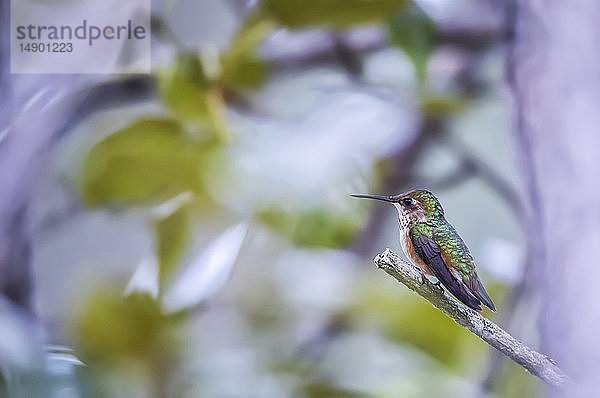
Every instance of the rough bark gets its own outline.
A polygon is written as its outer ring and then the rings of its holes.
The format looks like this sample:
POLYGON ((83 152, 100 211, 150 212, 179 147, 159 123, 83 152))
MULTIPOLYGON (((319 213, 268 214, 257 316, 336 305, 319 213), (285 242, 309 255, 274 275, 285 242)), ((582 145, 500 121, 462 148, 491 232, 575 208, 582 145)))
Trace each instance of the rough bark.
POLYGON ((569 383, 569 379, 561 369, 551 359, 520 342, 497 325, 477 312, 467 307, 450 296, 438 286, 422 278, 422 272, 416 267, 403 260, 390 250, 386 250, 374 259, 375 264, 407 287, 423 297, 458 324, 476 335, 506 356, 554 388, 560 389, 569 383))

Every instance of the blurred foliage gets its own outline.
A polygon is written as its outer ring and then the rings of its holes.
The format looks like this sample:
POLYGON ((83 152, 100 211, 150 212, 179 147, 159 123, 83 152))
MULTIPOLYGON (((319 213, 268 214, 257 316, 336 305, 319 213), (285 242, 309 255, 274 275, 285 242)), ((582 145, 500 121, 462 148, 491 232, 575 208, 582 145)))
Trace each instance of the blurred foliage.
POLYGON ((506 398, 535 397, 542 396, 542 382, 532 377, 529 373, 520 366, 511 361, 505 360, 505 366, 501 369, 502 373, 497 376, 497 393, 506 398))
POLYGON ((343 28, 358 25, 383 21, 387 19, 393 14, 401 10, 410 4, 410 0, 307 0, 303 1, 287 0, 263 0, 260 5, 283 26, 295 28, 323 25, 335 28, 343 28))
POLYGON ((287 211, 280 208, 272 208, 261 212, 257 215, 257 219, 271 227, 280 234, 291 241, 294 245, 306 247, 317 247, 340 248, 349 244, 360 228, 360 220, 349 214, 339 214, 333 209, 315 209, 295 211, 287 211))
POLYGON ((436 33, 435 26, 418 5, 414 4, 405 11, 394 16, 389 23, 388 28, 391 42, 403 50, 414 64, 417 77, 421 81, 426 80, 426 71, 428 58, 433 51, 436 45, 436 33))
POLYGON ((181 54, 174 66, 163 71, 159 75, 158 83, 160 96, 176 118, 184 123, 200 129, 204 139, 224 141, 228 140, 228 131, 224 119, 225 105, 221 87, 209 78, 206 73, 199 57, 193 54, 181 54))
POLYGON ((83 372, 81 388, 86 396, 103 397, 153 395, 162 397, 169 388, 171 371, 178 361, 182 346, 177 332, 184 318, 179 315, 164 314, 156 300, 146 293, 134 293, 125 297, 109 289, 91 296, 79 313, 74 325, 76 347, 80 356, 86 367, 83 372))
POLYGON ((142 293, 135 293, 124 297, 120 294, 113 294, 109 292, 103 291, 97 295, 91 297, 86 305, 81 311, 75 324, 75 328, 78 351, 86 364, 98 364, 109 367, 125 365, 127 361, 135 361, 152 369, 153 364, 158 364, 171 361, 178 351, 178 340, 172 329, 181 322, 180 318, 163 314, 157 302, 149 295, 142 293))
POLYGON ((259 46, 269 33, 273 31, 276 25, 271 19, 266 17, 263 13, 255 12, 249 16, 238 31, 233 39, 229 48, 224 54, 221 61, 222 69, 222 78, 225 85, 231 89, 255 88, 267 79, 268 67, 267 63, 257 58, 256 53, 259 46))
POLYGON ((132 203, 153 198, 165 199, 185 191, 191 191, 202 195, 203 187, 200 177, 201 156, 215 148, 212 143, 200 141, 187 133, 178 121, 167 119, 144 119, 135 122, 111 135, 92 148, 87 155, 82 171, 82 194, 84 202, 90 206, 113 202, 132 203))
POLYGON ((424 94, 421 99, 421 108, 424 115, 433 118, 442 118, 449 117, 466 110, 469 103, 468 99, 459 95, 449 95, 445 96, 424 94))
POLYGON ((471 333, 461 327, 445 316, 440 316, 440 312, 429 303, 419 297, 391 294, 385 291, 369 289, 358 296, 356 306, 353 311, 360 314, 368 314, 380 326, 387 337, 402 344, 407 344, 418 348, 452 368, 460 368, 467 357, 478 357, 487 349, 487 345, 474 337, 471 333))
POLYGON ((158 83, 160 97, 177 118, 187 124, 201 128, 213 134, 215 138, 225 142, 230 138, 225 116, 225 102, 224 97, 226 92, 236 92, 246 89, 254 89, 266 80, 269 66, 256 56, 258 46, 275 27, 275 23, 263 14, 258 12, 250 15, 238 30, 229 47, 223 54, 205 54, 201 55, 184 52, 179 54, 175 65, 162 71, 158 76, 158 83))
MULTIPOLYGON (((197 315, 185 310, 176 315, 164 312, 160 304, 164 283, 174 274, 192 243, 192 229, 203 221, 194 210, 199 208, 235 213, 226 203, 214 203, 211 183, 234 185, 237 179, 224 177, 238 161, 230 150, 236 142, 227 118, 230 95, 248 95, 275 76, 258 53, 264 40, 284 28, 301 29, 319 26, 333 31, 376 22, 389 36, 390 44, 402 50, 413 63, 419 83, 416 94, 420 100, 419 115, 423 120, 452 118, 470 105, 469 99, 453 92, 430 93, 426 91, 428 63, 437 47, 440 32, 423 11, 409 0, 261 0, 245 17, 227 48, 209 51, 176 48, 177 54, 172 64, 156 74, 158 100, 167 108, 168 116, 151 116, 136 120, 95 144, 87 153, 81 174, 81 193, 84 203, 91 207, 106 205, 135 206, 146 204, 160 205, 185 192, 192 199, 152 218, 161 287, 158 300, 139 292, 126 296, 108 289, 88 297, 73 326, 78 355, 88 365, 86 372, 93 375, 91 382, 139 377, 159 392, 155 396, 183 396, 166 393, 171 377, 181 371, 182 323, 197 315)), ((441 314, 428 303, 413 295, 407 296, 399 285, 392 294, 372 284, 361 288, 350 301, 332 310, 317 310, 304 304, 294 307, 286 289, 270 272, 276 269, 270 253, 260 252, 259 264, 265 269, 254 268, 250 273, 261 274, 258 282, 243 279, 244 288, 253 291, 249 293, 233 292, 244 298, 234 304, 217 302, 214 312, 227 308, 214 330, 201 330, 209 336, 197 337, 207 352, 222 339, 232 346, 227 353, 237 350, 253 366, 271 369, 284 362, 289 368, 275 370, 298 382, 285 381, 300 397, 366 397, 371 395, 343 388, 323 375, 310 374, 314 369, 306 370, 301 359, 290 354, 296 347, 286 347, 272 342, 301 340, 305 323, 312 327, 322 321, 342 314, 343 321, 326 331, 334 337, 367 323, 389 341, 414 348, 460 374, 481 361, 488 346, 441 314), (308 322, 300 314, 310 313, 308 322)), ((286 240, 283 244, 270 242, 263 246, 278 253, 290 244, 303 249, 346 249, 364 226, 368 206, 364 203, 348 208, 315 201, 314 207, 295 208, 288 203, 257 203, 243 215, 268 226, 286 240)), ((528 396, 534 389, 526 377, 512 375, 518 371, 512 367, 507 383, 517 382, 506 389, 508 396, 528 396)), ((371 159, 374 169, 380 163, 387 175, 394 175, 398 163, 371 159)), ((200 366, 213 366, 213 358, 195 358, 200 366)), ((489 291, 494 298, 499 297, 502 286, 495 285, 489 291)), ((349 260, 345 272, 359 274, 349 260)), ((224 357, 227 366, 240 359, 224 357)), ((209 272, 217 273, 214 264, 208 264, 209 272)), ((135 396, 126 390, 118 396, 135 396)), ((323 278, 316 282, 336 284, 323 278)), ((103 386, 90 387, 90 394, 103 386)), ((435 384, 436 375, 427 374, 435 384)))
POLYGON ((188 207, 184 205, 166 217, 158 220, 155 227, 158 245, 159 271, 159 279, 162 283, 170 275, 183 256, 189 237, 190 222, 189 217, 189 211, 188 207))
POLYGON ((346 389, 329 384, 321 383, 308 383, 303 385, 300 393, 304 396, 308 398, 355 398, 365 398, 372 397, 372 395, 357 392, 346 389))

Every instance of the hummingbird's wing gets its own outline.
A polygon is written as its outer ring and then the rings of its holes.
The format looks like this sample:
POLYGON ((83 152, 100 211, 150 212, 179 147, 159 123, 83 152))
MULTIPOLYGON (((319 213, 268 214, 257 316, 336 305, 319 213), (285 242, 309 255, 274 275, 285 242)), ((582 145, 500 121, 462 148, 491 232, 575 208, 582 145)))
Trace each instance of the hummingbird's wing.
POLYGON ((476 296, 481 302, 493 311, 497 311, 479 278, 476 270, 475 263, 468 248, 457 232, 450 223, 444 220, 443 224, 432 230, 432 239, 439 244, 441 248, 441 256, 446 265, 454 276, 465 284, 472 294, 476 296))
POLYGON ((449 268, 445 263, 442 254, 442 250, 435 240, 420 232, 416 228, 412 228, 410 234, 410 238, 416 253, 429 268, 439 281, 447 288, 450 293, 467 306, 477 311, 481 311, 481 301, 470 290, 460 278, 460 280, 454 277, 449 268))

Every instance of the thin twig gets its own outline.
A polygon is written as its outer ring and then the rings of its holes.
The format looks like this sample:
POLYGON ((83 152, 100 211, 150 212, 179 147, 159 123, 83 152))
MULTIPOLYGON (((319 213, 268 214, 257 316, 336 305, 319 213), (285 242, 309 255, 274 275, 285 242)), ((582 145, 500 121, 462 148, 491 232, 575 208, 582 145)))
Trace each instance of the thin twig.
POLYGON ((558 388, 564 387, 569 381, 568 376, 548 357, 532 349, 516 339, 497 325, 473 310, 460 303, 443 291, 436 285, 423 278, 420 270, 402 259, 389 249, 379 255, 374 260, 375 264, 403 284, 426 299, 433 305, 457 323, 473 333, 536 376, 551 386, 558 388))

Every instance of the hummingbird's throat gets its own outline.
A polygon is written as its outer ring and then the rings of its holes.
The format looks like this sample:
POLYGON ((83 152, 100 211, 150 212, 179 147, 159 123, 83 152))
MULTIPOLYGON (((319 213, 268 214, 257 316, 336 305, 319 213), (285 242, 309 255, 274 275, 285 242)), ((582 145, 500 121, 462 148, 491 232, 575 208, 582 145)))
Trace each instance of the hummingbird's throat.
POLYGON ((407 211, 399 204, 397 203, 393 203, 396 208, 398 212, 400 227, 402 231, 409 229, 411 226, 411 218, 407 211))
POLYGON ((399 203, 393 203, 396 208, 398 212, 400 226, 401 230, 406 230, 411 228, 418 222, 422 222, 426 221, 426 217, 423 211, 409 211, 399 203))

